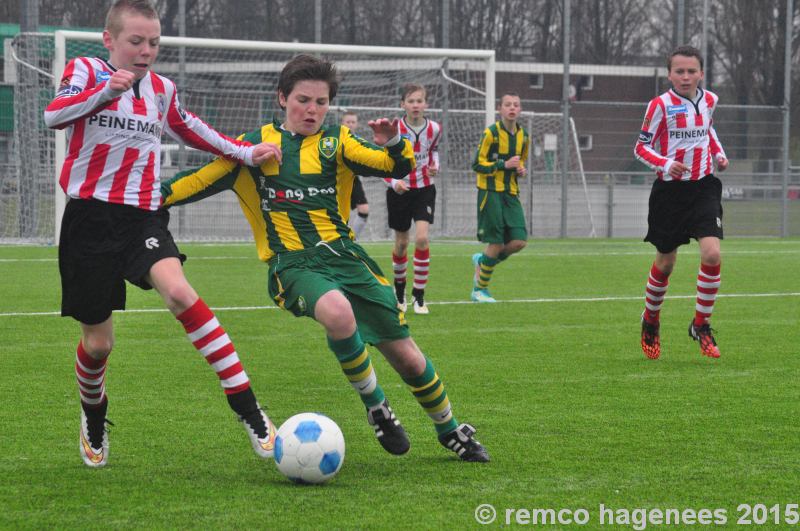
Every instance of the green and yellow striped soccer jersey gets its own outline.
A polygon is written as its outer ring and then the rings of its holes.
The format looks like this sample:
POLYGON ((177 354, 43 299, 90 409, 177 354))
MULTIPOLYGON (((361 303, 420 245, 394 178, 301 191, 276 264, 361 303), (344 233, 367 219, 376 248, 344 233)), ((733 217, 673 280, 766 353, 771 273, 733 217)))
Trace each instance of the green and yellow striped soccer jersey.
POLYGON ((516 170, 509 170, 504 167, 505 161, 514 156, 519 156, 523 167, 527 159, 530 142, 529 134, 523 127, 517 124, 516 132, 512 133, 506 130, 500 120, 485 129, 472 167, 477 173, 477 185, 478 189, 500 192, 506 192, 517 196, 519 192, 516 170))
POLYGON ((258 167, 248 167, 226 159, 219 158, 200 168, 179 173, 161 186, 165 206, 193 202, 225 190, 233 190, 237 195, 243 212, 250 224, 261 260, 268 261, 274 254, 311 248, 321 241, 333 241, 340 238, 353 238, 348 224, 354 175, 401 178, 415 167, 413 148, 405 138, 390 148, 382 148, 355 135, 346 126, 323 127, 317 134, 310 136, 295 135, 285 130, 276 122, 239 137, 252 143, 269 142, 281 146, 282 164, 272 159, 258 167))

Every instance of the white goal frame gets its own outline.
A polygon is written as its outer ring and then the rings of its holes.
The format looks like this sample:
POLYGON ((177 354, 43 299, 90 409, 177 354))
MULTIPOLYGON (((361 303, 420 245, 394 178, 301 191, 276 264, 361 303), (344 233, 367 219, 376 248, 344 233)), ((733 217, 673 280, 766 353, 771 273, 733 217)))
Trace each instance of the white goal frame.
MULTIPOLYGON (((438 59, 444 57, 456 61, 478 61, 485 65, 485 121, 487 126, 495 121, 495 102, 496 94, 495 83, 496 73, 495 50, 479 50, 369 46, 297 43, 175 37, 161 37, 161 46, 180 47, 201 47, 250 51, 310 53, 317 54, 354 54, 379 58, 438 59)), ((102 42, 102 33, 60 30, 55 32, 55 51, 53 63, 53 80, 54 88, 58 87, 68 58, 66 57, 67 41, 102 42)), ((56 182, 55 199, 55 244, 59 241, 61 221, 66 203, 66 198, 57 183, 65 159, 66 137, 64 130, 57 130, 55 136, 55 173, 54 178, 56 182)), ((279 69, 282 65, 272 62, 261 65, 265 68, 279 69)), ((454 70, 457 66, 451 61, 450 65, 454 70)), ((169 74, 169 69, 159 68, 169 74)))

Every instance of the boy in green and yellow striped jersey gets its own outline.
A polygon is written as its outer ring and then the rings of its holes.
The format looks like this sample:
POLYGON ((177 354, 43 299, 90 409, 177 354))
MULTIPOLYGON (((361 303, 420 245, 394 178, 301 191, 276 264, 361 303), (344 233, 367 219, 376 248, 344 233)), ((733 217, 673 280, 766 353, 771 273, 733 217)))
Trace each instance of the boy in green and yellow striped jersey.
POLYGON ((517 178, 526 175, 524 163, 528 155, 530 140, 529 133, 516 122, 522 108, 518 94, 506 92, 501 96, 499 110, 501 119, 485 129, 472 168, 477 172, 478 240, 488 244, 484 252, 474 254, 472 259, 475 270, 471 299, 476 302, 489 303, 496 302, 487 289, 496 264, 523 249, 527 242, 527 232, 523 209, 518 197, 519 191, 517 178))
POLYGON ((332 63, 307 55, 299 55, 285 65, 278 82, 278 102, 285 111, 285 119, 244 135, 244 140, 273 143, 273 157, 259 167, 249 167, 220 158, 197 170, 180 173, 162 187, 166 205, 188 203, 230 188, 238 195, 241 208, 250 223, 261 259, 269 264, 268 290, 275 303, 297 316, 310 316, 325 328, 329 345, 345 374, 367 408, 367 418, 383 448, 396 455, 407 453, 411 444, 378 383, 365 342, 375 345, 410 387, 417 400, 433 421, 440 442, 466 461, 489 461, 488 453, 474 437, 474 427, 456 422, 445 388, 430 360, 422 353, 409 334, 404 314, 398 310, 394 290, 377 265, 355 241, 346 221, 355 175, 401 178, 414 168, 414 155, 410 143, 397 135, 397 121, 382 119, 369 122, 376 145, 363 140, 343 125, 322 126, 338 87, 338 75, 332 63))

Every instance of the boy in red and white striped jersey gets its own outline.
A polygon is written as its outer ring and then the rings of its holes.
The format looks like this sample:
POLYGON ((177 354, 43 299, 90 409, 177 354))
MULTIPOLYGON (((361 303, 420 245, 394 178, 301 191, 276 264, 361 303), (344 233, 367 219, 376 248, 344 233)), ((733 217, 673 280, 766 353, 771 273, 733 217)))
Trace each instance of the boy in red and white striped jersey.
POLYGON ((656 171, 657 176, 649 199, 648 232, 645 239, 656 247, 656 258, 651 268, 647 284, 645 308, 642 318, 641 346, 647 358, 656 359, 660 356, 660 311, 668 286, 668 280, 677 258, 677 248, 695 238, 700 248, 700 268, 697 280, 696 313, 689 326, 689 337, 699 342, 701 354, 717 359, 721 355, 709 323, 720 282, 720 241, 723 237, 721 195, 721 181, 713 175, 715 161, 718 171, 724 171, 729 163, 713 126, 712 115, 718 101, 717 95, 698 86, 703 77, 703 66, 700 51, 690 46, 680 46, 668 58, 668 78, 672 84, 671 89, 650 101, 634 152, 637 159, 656 171))
POLYGON ((405 294, 408 263, 407 252, 411 222, 415 222, 415 246, 413 264, 413 283, 412 296, 414 313, 427 315, 429 311, 424 299, 424 293, 427 285, 430 262, 429 239, 429 227, 434 221, 436 194, 434 179, 439 170, 438 144, 441 134, 441 125, 425 117, 424 112, 427 107, 426 89, 420 84, 409 84, 403 87, 400 106, 405 110, 405 115, 398 124, 398 133, 412 143, 416 161, 416 168, 402 179, 385 179, 388 186, 387 194, 388 226, 395 231, 395 242, 393 252, 394 283, 398 304, 402 311, 406 310, 405 294))
POLYGON ((109 51, 109 59, 78 57, 68 63, 55 98, 47 107, 43 116, 49 128, 67 129, 67 153, 59 183, 69 198, 63 218, 59 251, 59 264, 62 286, 62 316, 71 316, 81 323, 81 339, 77 347, 76 372, 82 408, 79 447, 84 463, 92 468, 106 465, 108 454, 108 440, 105 428, 108 400, 105 390, 106 363, 114 342, 112 311, 125 308, 125 280, 143 289, 155 288, 186 331, 190 340, 217 374, 232 409, 238 414, 258 456, 272 457, 275 434, 274 427, 259 405, 233 345, 214 315, 185 278, 181 265, 184 259, 168 230, 169 213, 160 209, 160 155, 162 131, 197 148, 251 165, 258 164, 276 155, 274 146, 265 144, 253 146, 225 137, 180 106, 174 82, 150 70, 159 50, 160 24, 155 7, 147 0, 117 0, 108 12, 102 43, 109 51))

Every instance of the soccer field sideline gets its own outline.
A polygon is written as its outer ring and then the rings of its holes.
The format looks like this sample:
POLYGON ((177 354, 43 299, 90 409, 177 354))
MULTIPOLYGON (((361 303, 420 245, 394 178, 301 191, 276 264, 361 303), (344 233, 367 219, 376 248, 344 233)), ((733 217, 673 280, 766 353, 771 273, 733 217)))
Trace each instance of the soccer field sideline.
MULTIPOLYGON (((513 304, 562 303, 641 301, 642 297, 640 294, 633 296, 561 298, 545 298, 499 300, 494 304, 513 304)), ((716 298, 754 298, 777 297, 800 297, 800 292, 778 292, 774 293, 739 293, 719 294, 716 298)), ((212 307, 212 311, 245 311, 276 310, 281 309, 273 304, 268 306, 245 306, 223 307, 212 307)), ((0 313, 0 317, 25 317, 60 316, 60 312, 56 311, 46 312, 10 312, 0 313)), ((148 309, 130 309, 114 312, 127 314, 138 313, 166 313, 170 311, 163 308, 152 308, 148 309)), ((430 301, 425 304, 446 306, 457 305, 477 305, 474 301, 464 300, 462 301, 430 301)), ((670 295, 668 299, 696 299, 696 294, 688 295, 670 295)))
MULTIPOLYGON (((539 252, 533 251, 519 256, 515 259, 524 258, 549 257, 581 257, 614 256, 651 256, 653 251, 641 252, 595 252, 591 253, 571 252, 539 252)), ((800 254, 800 249, 793 250, 738 251, 734 250, 725 252, 724 255, 755 255, 796 254, 800 254)), ((254 260, 254 256, 191 256, 188 260, 254 260)), ((58 258, 2 258, 0 263, 45 262, 57 262, 58 258)), ((469 256, 462 254, 456 254, 438 253, 434 256, 438 258, 469 258, 469 256)), ((373 253, 369 255, 375 259, 389 259, 392 255, 386 255, 373 253)))

